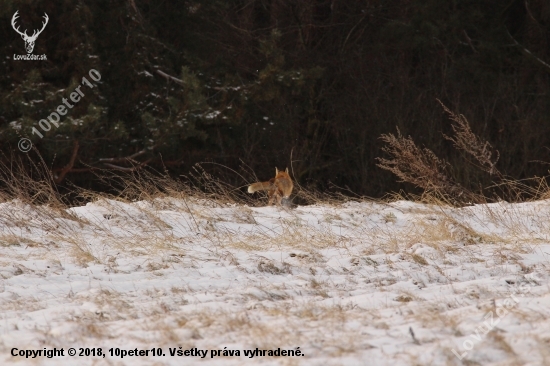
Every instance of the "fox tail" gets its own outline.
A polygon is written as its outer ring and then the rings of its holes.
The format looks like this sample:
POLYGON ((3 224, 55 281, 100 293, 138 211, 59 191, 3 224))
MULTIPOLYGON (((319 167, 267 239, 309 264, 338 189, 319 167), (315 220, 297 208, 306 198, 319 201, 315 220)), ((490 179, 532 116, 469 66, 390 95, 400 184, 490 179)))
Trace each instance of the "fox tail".
POLYGON ((248 188, 248 193, 253 193, 262 190, 268 190, 271 186, 272 185, 271 182, 258 182, 251 184, 248 188))

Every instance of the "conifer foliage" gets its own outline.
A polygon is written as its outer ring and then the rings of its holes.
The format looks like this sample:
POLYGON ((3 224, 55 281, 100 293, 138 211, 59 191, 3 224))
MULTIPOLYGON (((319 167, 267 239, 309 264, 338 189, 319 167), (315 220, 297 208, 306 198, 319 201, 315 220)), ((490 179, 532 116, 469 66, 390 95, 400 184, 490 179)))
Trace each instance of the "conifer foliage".
MULTIPOLYGON (((31 161, 44 161, 57 184, 72 183, 90 188, 101 188, 94 179, 96 170, 131 171, 150 168, 175 175, 187 174, 197 162, 210 161, 236 170, 244 163, 260 176, 270 176, 274 167, 292 166, 295 180, 304 185, 346 187, 358 193, 375 196, 400 188, 391 173, 376 167, 385 140, 378 138, 397 129, 431 151, 451 168, 458 185, 472 192, 495 177, 465 163, 452 147, 461 141, 442 139, 453 134, 453 127, 437 100, 468 119, 470 132, 501 153, 498 162, 492 156, 487 162, 514 179, 546 174, 546 167, 533 161, 550 161, 550 66, 550 6, 546 0, 378 1, 316 0, 298 1, 253 0, 157 2, 147 0, 81 1, 4 1, 0 9, 0 56, 0 158, 6 163, 19 152, 16 145, 22 137, 29 138, 35 148, 26 155, 31 161), (47 56, 47 60, 14 60, 14 55, 26 54, 23 41, 10 24, 17 10, 20 31, 40 28, 46 12, 50 21, 37 39, 33 53, 47 56), (40 130, 38 123, 55 111, 80 86, 84 96, 48 131, 40 130), (92 69, 100 73, 101 79, 95 82, 89 74, 92 69), (93 87, 83 85, 84 76, 93 87), (32 132, 35 127, 44 137, 32 132)), ((206 169, 234 185, 244 184, 241 177, 213 164, 206 169)))

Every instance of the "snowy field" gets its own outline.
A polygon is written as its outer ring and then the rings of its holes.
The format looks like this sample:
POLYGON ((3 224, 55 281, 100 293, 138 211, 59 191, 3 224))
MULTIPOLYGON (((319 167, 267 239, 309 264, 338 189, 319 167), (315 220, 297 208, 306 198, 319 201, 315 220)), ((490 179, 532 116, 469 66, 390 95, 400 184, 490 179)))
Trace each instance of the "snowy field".
POLYGON ((103 200, 64 210, 12 201, 0 204, 0 364, 35 365, 161 365, 201 364, 240 365, 550 365, 550 201, 515 204, 502 203, 461 208, 452 208, 401 201, 392 203, 350 202, 338 205, 324 204, 287 209, 274 207, 250 207, 192 198, 162 198, 131 203, 103 200), (25 358, 25 352, 50 350, 63 349, 64 356, 25 358), (295 356, 269 356, 279 349, 295 356), (68 356, 69 348, 75 348, 77 356, 68 356))

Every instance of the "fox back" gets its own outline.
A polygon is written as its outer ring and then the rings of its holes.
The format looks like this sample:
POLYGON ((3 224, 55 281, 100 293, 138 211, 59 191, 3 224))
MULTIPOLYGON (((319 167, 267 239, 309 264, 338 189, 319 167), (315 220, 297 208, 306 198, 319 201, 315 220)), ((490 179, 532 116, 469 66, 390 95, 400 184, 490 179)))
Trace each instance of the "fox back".
POLYGON ((269 199, 268 204, 273 204, 276 202, 280 205, 283 198, 288 199, 292 192, 293 188, 293 183, 289 174, 288 173, 288 168, 284 171, 279 171, 276 167, 276 173, 275 177, 266 182, 262 182, 254 183, 248 187, 248 193, 253 193, 257 191, 263 190, 267 190, 269 199))

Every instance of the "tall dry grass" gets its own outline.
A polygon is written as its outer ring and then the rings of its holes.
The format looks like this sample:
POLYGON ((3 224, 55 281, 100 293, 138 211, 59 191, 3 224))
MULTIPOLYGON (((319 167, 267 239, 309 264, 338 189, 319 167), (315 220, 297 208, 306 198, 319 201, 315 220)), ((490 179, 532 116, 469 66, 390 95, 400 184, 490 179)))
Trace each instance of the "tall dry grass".
MULTIPOLYGON (((469 164, 489 175, 491 184, 483 186, 470 182, 458 182, 452 173, 452 168, 449 163, 438 157, 431 149, 418 147, 411 137, 402 136, 398 128, 396 135, 390 133, 381 135, 381 140, 386 144, 383 150, 387 157, 377 159, 379 167, 392 173, 398 178, 400 182, 409 183, 423 190, 422 196, 416 198, 422 201, 443 202, 448 204, 461 206, 467 204, 495 202, 502 200, 510 202, 530 201, 548 198, 550 193, 547 177, 534 177, 520 180, 511 178, 499 170, 497 164, 501 154, 492 147, 491 143, 480 138, 472 131, 469 123, 464 115, 455 113, 438 100, 440 104, 448 115, 451 122, 452 136, 443 134, 443 138, 453 143, 453 146, 465 155, 465 164, 469 164)), ((406 196, 410 198, 415 196, 406 196)))

